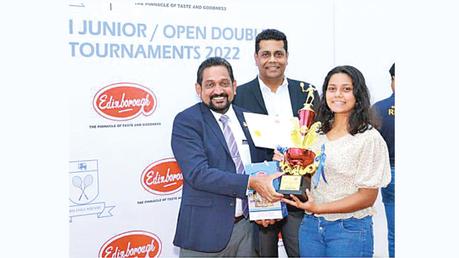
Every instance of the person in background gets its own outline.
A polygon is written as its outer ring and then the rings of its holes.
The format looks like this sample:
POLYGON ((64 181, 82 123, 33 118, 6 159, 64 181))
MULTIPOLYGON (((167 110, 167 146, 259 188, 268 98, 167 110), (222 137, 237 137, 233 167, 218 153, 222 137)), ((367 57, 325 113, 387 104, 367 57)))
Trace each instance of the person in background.
POLYGON ((312 146, 312 150, 325 153, 324 167, 323 171, 318 170, 313 176, 312 182, 319 176, 319 184, 311 186, 311 191, 307 190, 308 200, 302 203, 296 196, 291 195, 292 200, 283 198, 283 201, 306 211, 300 227, 299 236, 301 257, 333 257, 337 256, 352 257, 372 257, 374 248, 373 239, 373 226, 372 217, 375 213, 373 206, 378 194, 379 188, 387 186, 390 181, 390 167, 388 151, 384 140, 378 131, 373 128, 370 113, 370 98, 363 74, 353 66, 336 66, 327 74, 323 86, 323 95, 320 102, 317 120, 321 122, 317 141, 312 146))
POLYGON ((202 101, 176 115, 173 124, 171 144, 174 155, 181 169, 184 180, 182 195, 175 236, 173 244, 180 247, 180 257, 207 257, 211 256, 248 257, 255 255, 253 240, 253 234, 254 224, 248 220, 247 197, 247 189, 253 189, 270 202, 281 200, 282 194, 276 193, 272 185, 272 180, 282 174, 251 176, 245 175, 244 164, 263 161, 265 157, 263 152, 256 149, 250 136, 248 129, 244 124, 243 110, 232 104, 235 93, 236 83, 230 63, 223 58, 213 57, 202 62, 198 69, 195 89, 202 101))
POLYGON ((391 171, 391 182, 387 187, 381 188, 382 199, 385 209, 388 233, 388 249, 390 258, 395 256, 395 243, 394 245, 395 237, 395 63, 390 67, 389 71, 391 78, 391 86, 392 92, 391 96, 375 103, 372 108, 377 118, 378 123, 377 128, 383 137, 387 145, 389 152, 391 171))
MULTIPOLYGON (((307 91, 315 87, 308 83, 295 80, 286 77, 285 72, 288 62, 288 43, 286 35, 282 32, 275 29, 267 29, 256 35, 254 58, 259 72, 257 77, 253 80, 247 83, 237 87, 237 93, 234 104, 244 108, 254 113, 285 117, 298 116, 298 110, 303 108, 307 95, 307 91)), ((288 216, 280 221, 270 220, 256 221, 260 226, 256 241, 257 250, 260 256, 267 257, 278 257, 278 236, 280 231, 287 255, 291 257, 299 257, 298 236, 298 231, 304 212, 298 208, 287 205, 288 212, 288 216)), ((316 112, 319 101, 319 96, 316 90, 314 94, 313 108, 316 112)), ((272 149, 265 149, 266 153, 265 160, 272 160, 274 153, 272 149)))

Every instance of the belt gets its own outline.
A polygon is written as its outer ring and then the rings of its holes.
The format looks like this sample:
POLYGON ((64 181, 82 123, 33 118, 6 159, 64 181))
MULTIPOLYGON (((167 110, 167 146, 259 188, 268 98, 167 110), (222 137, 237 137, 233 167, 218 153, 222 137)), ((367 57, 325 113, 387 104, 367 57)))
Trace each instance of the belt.
POLYGON ((244 220, 244 216, 242 214, 241 216, 235 217, 234 220, 234 224, 236 224, 242 220, 243 218, 244 220))

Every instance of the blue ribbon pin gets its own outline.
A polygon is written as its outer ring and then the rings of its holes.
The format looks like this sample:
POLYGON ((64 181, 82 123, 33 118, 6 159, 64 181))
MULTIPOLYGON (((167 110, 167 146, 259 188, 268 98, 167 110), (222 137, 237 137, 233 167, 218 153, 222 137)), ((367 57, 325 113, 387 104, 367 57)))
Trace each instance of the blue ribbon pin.
POLYGON ((317 188, 320 178, 322 177, 325 183, 328 183, 325 177, 325 174, 324 169, 326 157, 325 150, 325 144, 322 144, 321 149, 321 154, 315 158, 315 161, 320 163, 319 164, 315 174, 313 175, 312 180, 312 181, 314 188, 317 188))

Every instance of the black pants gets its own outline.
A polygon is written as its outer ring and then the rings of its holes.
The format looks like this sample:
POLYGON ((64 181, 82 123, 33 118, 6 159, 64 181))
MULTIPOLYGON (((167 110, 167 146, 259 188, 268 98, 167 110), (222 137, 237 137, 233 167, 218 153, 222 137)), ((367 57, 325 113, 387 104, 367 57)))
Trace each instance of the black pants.
POLYGON ((278 257, 278 235, 281 231, 284 246, 289 257, 299 257, 299 252, 298 233, 299 227, 303 218, 304 211, 288 211, 288 216, 282 220, 266 228, 257 225, 259 230, 257 236, 259 237, 256 241, 257 251, 260 257, 278 257))

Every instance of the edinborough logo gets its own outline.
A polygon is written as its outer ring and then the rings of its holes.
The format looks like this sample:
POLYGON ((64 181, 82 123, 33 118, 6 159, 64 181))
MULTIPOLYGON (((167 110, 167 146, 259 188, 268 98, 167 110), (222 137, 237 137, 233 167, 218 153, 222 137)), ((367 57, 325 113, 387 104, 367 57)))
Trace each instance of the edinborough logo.
POLYGON ((141 114, 148 116, 153 113, 157 105, 157 101, 155 96, 151 90, 141 85, 127 82, 122 82, 120 83, 110 84, 97 92, 93 101, 93 106, 97 113, 106 118, 120 121, 133 119, 141 114))
POLYGON ((160 255, 162 246, 160 239, 152 233, 146 231, 138 230, 122 233, 111 238, 108 241, 104 243, 99 252, 98 257, 109 258, 147 257, 157 257, 160 255))
POLYGON ((179 167, 175 159, 173 158, 167 158, 155 162, 146 167, 143 172, 141 176, 141 183, 145 190, 154 194, 162 195, 171 194, 181 190, 183 183, 183 176, 179 167))

